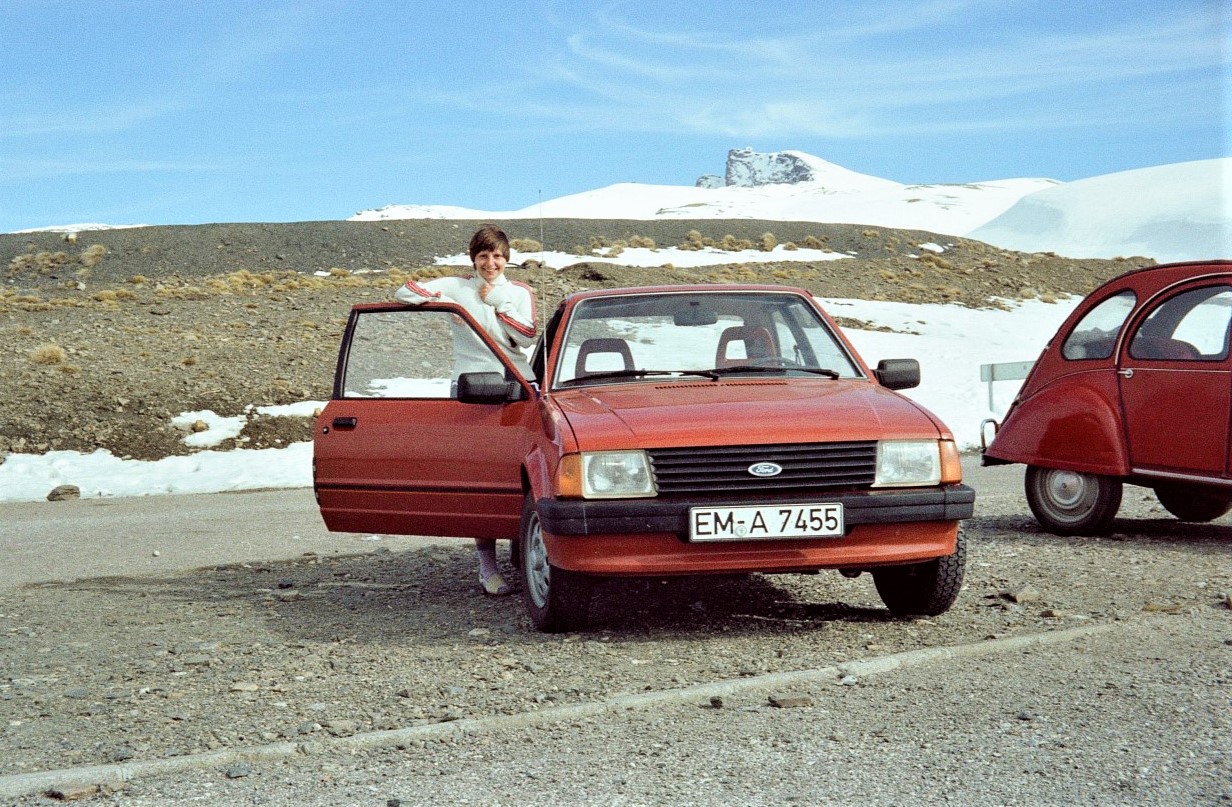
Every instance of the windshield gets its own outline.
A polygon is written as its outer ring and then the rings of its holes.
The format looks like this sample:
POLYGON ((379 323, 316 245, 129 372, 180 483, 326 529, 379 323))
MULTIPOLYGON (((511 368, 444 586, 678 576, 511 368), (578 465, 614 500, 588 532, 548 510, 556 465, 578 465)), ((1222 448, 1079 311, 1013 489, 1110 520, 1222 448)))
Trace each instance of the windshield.
POLYGON ((661 381, 672 376, 688 379, 755 375, 806 376, 834 378, 862 377, 857 365, 810 303, 797 294, 765 292, 724 292, 718 291, 624 295, 584 300, 572 310, 554 376, 554 388, 643 380, 661 381))

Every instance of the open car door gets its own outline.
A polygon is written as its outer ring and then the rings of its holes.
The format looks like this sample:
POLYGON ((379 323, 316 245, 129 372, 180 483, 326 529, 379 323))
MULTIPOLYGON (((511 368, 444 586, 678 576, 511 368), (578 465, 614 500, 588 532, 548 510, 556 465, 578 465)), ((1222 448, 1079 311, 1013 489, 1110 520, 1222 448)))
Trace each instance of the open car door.
POLYGON ((332 398, 317 420, 314 441, 314 490, 326 526, 333 531, 494 538, 516 538, 522 505, 520 464, 534 439, 528 424, 534 416, 536 391, 460 307, 444 302, 412 307, 396 304, 364 304, 353 307, 340 351, 332 398), (492 359, 489 369, 504 395, 485 404, 460 401, 453 372, 461 354, 473 370, 476 353, 492 359))

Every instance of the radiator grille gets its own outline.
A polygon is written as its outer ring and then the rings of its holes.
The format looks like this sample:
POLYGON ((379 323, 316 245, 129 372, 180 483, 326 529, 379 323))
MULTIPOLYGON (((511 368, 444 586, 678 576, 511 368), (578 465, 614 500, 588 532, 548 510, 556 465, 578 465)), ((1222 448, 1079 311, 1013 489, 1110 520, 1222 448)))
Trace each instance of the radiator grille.
POLYGON ((876 457, 876 440, 811 444, 785 444, 658 449, 648 450, 660 495, 703 493, 735 493, 758 492, 786 493, 818 490, 867 488, 874 482, 876 457), (751 465, 769 461, 780 466, 783 472, 771 477, 757 477, 748 472, 751 465))

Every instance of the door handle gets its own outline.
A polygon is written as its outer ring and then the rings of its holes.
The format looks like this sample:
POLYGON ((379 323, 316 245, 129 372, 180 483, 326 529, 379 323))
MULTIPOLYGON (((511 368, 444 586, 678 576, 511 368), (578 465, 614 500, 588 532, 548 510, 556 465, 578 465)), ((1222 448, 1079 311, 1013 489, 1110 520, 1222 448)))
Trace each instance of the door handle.
POLYGON ((334 418, 332 422, 333 427, 337 429, 354 429, 357 425, 357 418, 353 416, 340 416, 334 418))
POLYGON ((1117 374, 1127 379, 1132 378, 1134 374, 1134 370, 1130 368, 1117 370, 1117 374))

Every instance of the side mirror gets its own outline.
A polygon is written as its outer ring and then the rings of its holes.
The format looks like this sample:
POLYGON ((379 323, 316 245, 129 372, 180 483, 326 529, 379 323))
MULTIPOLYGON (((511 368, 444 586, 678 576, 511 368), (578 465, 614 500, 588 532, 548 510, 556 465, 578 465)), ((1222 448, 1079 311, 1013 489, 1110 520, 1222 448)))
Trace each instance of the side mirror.
POLYGON ((881 385, 893 390, 911 389, 918 386, 920 382, 920 369, 918 361, 914 359, 887 359, 879 361, 874 374, 881 385))
POLYGON ((523 399, 523 388, 515 381, 507 381, 502 373, 494 372, 473 372, 461 374, 458 379, 457 398, 461 403, 482 404, 502 404, 523 399))

